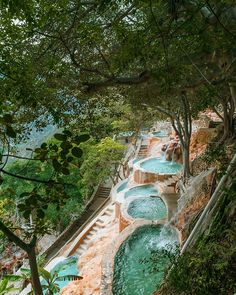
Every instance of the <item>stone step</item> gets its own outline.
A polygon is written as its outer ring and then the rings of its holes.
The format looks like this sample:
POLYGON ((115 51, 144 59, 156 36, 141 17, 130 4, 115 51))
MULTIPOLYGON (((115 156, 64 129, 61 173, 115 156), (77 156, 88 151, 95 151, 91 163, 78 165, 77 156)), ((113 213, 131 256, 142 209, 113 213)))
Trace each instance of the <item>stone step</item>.
POLYGON ((97 222, 93 228, 98 231, 102 229, 103 226, 99 225, 98 226, 97 222))
POLYGON ((91 233, 91 231, 87 234, 86 238, 91 239, 93 237, 93 233, 91 233))
POLYGON ((109 216, 112 216, 113 214, 113 210, 112 211, 108 211, 105 213, 109 216))
POLYGON ((98 233, 97 232, 97 231, 92 228, 92 229, 89 233, 93 235, 98 233))
POLYGON ((98 220, 100 221, 96 221, 95 226, 96 228, 96 225, 102 227, 104 226, 104 221, 102 220, 98 220))

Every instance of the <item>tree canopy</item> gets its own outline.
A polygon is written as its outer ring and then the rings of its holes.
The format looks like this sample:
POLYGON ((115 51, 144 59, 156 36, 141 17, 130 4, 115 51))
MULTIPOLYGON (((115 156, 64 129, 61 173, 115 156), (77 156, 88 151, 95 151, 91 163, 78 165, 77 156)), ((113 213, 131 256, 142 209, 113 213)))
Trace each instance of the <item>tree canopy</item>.
MULTIPOLYGON (((236 28, 236 8, 233 0, 207 1, 200 0, 186 1, 102 0, 59 0, 52 3, 46 0, 37 0, 22 1, 2 0, 0 15, 0 141, 2 146, 0 156, 0 183, 4 181, 4 175, 15 176, 5 168, 14 146, 29 134, 32 124, 39 129, 50 123, 66 128, 66 132, 55 135, 56 143, 45 143, 36 149, 32 149, 33 158, 44 163, 49 162, 53 170, 51 177, 46 179, 32 178, 27 180, 27 175, 17 175, 20 179, 33 181, 38 184, 33 186, 31 190, 20 195, 23 201, 20 208, 27 219, 33 211, 38 219, 43 218, 45 207, 50 202, 57 206, 63 205, 65 185, 61 183, 62 176, 69 175, 72 165, 82 165, 73 159, 81 159, 83 152, 79 144, 88 138, 84 135, 74 133, 87 131, 99 140, 103 137, 110 136, 114 127, 122 124, 126 119, 127 110, 135 110, 136 118, 155 115, 157 110, 170 119, 175 130, 179 136, 184 154, 185 177, 189 177, 189 146, 192 128, 192 119, 201 111, 208 107, 215 110, 224 123, 224 132, 222 140, 235 137, 234 115, 236 103, 236 50, 235 46, 236 28), (59 194, 63 198, 55 198, 59 194)), ((102 162, 113 164, 114 158, 110 159, 111 151, 118 150, 116 162, 120 161, 122 148, 106 137, 100 142, 95 143, 81 168, 85 175, 91 170, 90 164, 96 167, 98 157, 102 162)), ((24 248, 35 263, 35 253, 31 251, 35 246, 37 238, 36 234, 27 245, 10 232, 2 222, 1 229, 24 248)), ((100 173, 98 179, 102 179, 110 173, 110 168, 106 167, 100 173)), ((35 234, 44 229, 43 224, 35 224, 35 234)), ((141 129, 138 118, 132 127, 141 129)))

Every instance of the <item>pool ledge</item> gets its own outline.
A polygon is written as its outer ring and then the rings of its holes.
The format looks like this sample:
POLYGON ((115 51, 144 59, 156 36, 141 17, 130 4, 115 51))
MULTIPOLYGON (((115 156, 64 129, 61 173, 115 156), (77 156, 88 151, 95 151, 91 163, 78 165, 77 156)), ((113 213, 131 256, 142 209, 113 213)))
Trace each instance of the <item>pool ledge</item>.
MULTIPOLYGON (((119 249, 122 243, 139 227, 145 225, 159 225, 157 224, 163 225, 165 224, 164 220, 153 221, 141 220, 136 220, 136 221, 124 229, 112 242, 106 249, 106 253, 103 258, 102 263, 102 267, 101 288, 100 295, 113 295, 112 288, 113 276, 114 264, 115 256, 119 249)), ((181 234, 178 230, 178 229, 172 226, 176 231, 178 235, 178 239, 180 244, 181 244, 181 234)))

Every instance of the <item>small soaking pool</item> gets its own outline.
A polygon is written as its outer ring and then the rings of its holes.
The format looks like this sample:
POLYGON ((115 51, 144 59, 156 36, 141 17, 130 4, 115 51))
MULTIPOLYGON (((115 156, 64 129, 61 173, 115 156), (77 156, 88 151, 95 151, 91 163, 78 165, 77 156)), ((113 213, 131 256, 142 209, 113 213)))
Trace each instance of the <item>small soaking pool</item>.
POLYGON ((163 160, 162 158, 150 158, 152 159, 148 159, 140 164, 140 167, 147 171, 147 172, 156 173, 171 174, 175 174, 181 170, 182 166, 182 165, 175 162, 163 160))
POLYGON ((170 264, 170 256, 174 254, 173 250, 178 244, 178 236, 175 229, 161 225, 145 225, 135 230, 120 247, 115 257, 114 266, 113 286, 112 290, 114 295, 152 295, 154 291, 158 288, 163 279, 165 271, 170 264), (169 255, 166 254, 169 250, 169 255))
POLYGON ((117 191, 118 193, 124 190, 124 188, 125 190, 128 184, 128 180, 126 181, 124 181, 117 189, 117 191))
MULTIPOLYGON (((71 275, 78 275, 78 269, 77 267, 78 257, 74 256, 71 256, 60 262, 55 265, 50 272, 52 275, 56 272, 58 273, 58 277, 62 276, 71 275)), ((61 290, 64 287, 72 281, 66 280, 66 279, 61 281, 57 280, 55 282, 61 290)), ((54 294, 57 295, 59 295, 59 292, 58 292, 54 294)), ((45 291, 44 294, 46 294, 45 291)))
POLYGON ((141 186, 137 186, 130 189, 125 193, 125 199, 132 196, 142 197, 146 196, 155 195, 155 197, 158 193, 157 189, 152 185, 139 185, 141 186))
POLYGON ((152 133, 154 137, 159 137, 160 138, 169 136, 168 135, 168 133, 164 131, 156 131, 158 132, 154 132, 152 133))
POLYGON ((149 197, 147 198, 141 198, 135 199, 129 203, 128 210, 127 209, 128 214, 134 218, 142 218, 148 220, 159 220, 167 217, 167 209, 165 204, 161 198, 157 197, 149 197))

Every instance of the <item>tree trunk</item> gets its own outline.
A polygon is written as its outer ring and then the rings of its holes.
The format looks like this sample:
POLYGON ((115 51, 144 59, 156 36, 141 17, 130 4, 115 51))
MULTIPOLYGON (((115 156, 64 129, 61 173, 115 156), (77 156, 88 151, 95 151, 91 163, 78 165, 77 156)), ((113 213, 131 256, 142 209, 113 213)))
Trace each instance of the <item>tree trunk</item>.
POLYGON ((229 87, 230 87, 230 91, 232 99, 234 103, 234 111, 236 107, 236 85, 230 84, 229 87))
POLYGON ((188 179, 190 176, 191 175, 190 170, 190 158, 189 160, 190 155, 189 148, 189 144, 186 144, 186 145, 182 147, 183 157, 183 173, 184 179, 188 179))
POLYGON ((35 251, 35 247, 32 247, 27 253, 28 255, 30 267, 32 280, 32 285, 34 292, 35 295, 43 295, 42 289, 39 277, 38 269, 37 264, 35 251))
POLYGON ((224 132, 220 142, 221 143, 227 139, 232 138, 234 135, 235 131, 234 122, 234 117, 233 119, 234 113, 234 102, 232 98, 231 98, 227 101, 221 101, 221 104, 223 108, 223 112, 224 116, 223 115, 224 128, 224 132))
POLYGON ((28 254, 29 261, 32 279, 32 283, 34 292, 35 295, 43 295, 42 288, 40 283, 37 265, 35 250, 36 240, 37 242, 37 238, 38 237, 34 236, 31 243, 27 244, 23 241, 13 232, 0 220, 0 230, 6 235, 9 240, 13 242, 28 254))

